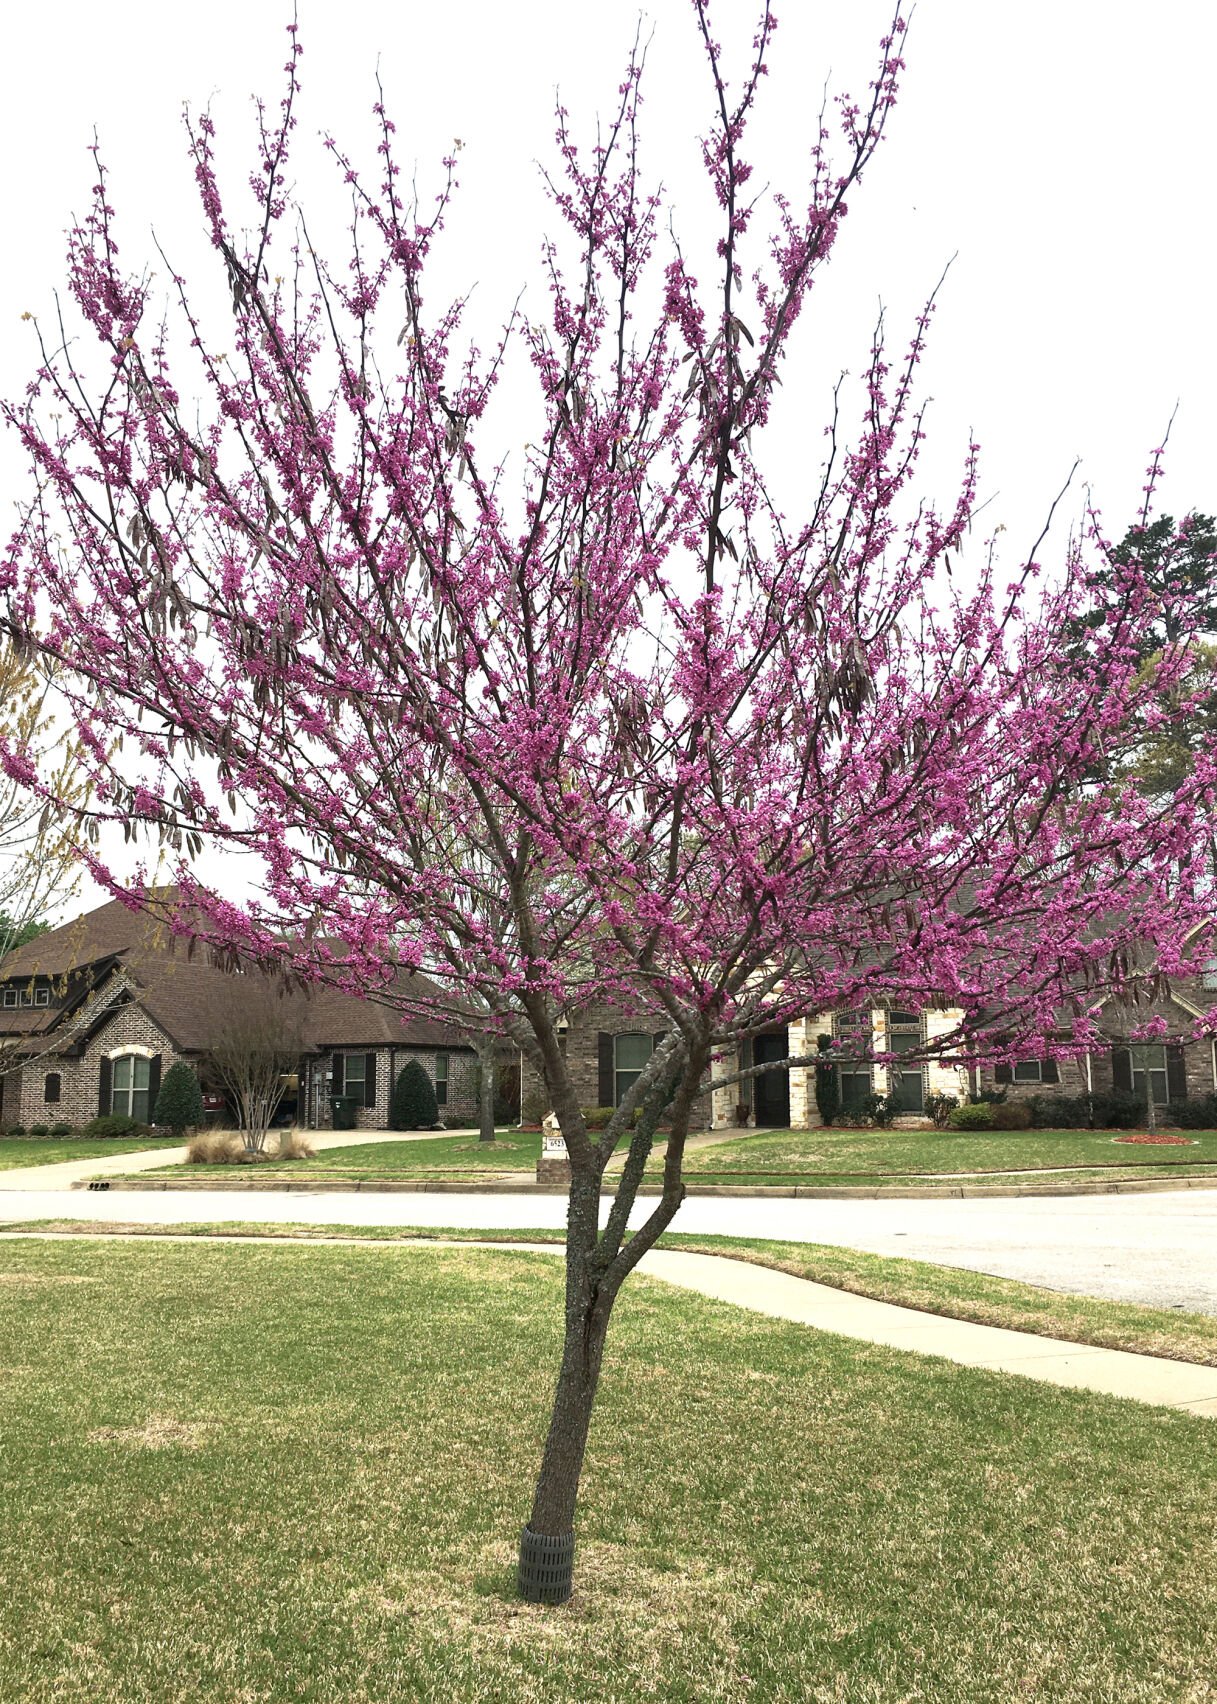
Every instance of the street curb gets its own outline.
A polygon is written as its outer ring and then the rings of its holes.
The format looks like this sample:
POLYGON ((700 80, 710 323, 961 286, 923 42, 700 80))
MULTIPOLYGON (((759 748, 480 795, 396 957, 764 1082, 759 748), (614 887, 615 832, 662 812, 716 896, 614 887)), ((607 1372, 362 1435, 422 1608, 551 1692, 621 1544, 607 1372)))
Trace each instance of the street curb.
MULTIPOLYGON (((857 1187, 686 1185, 686 1198, 866 1200, 1004 1199, 1071 1197, 1172 1192, 1217 1187, 1217 1179, 1210 1175, 1181 1178, 1137 1179, 1000 1187, 969 1185, 898 1187, 857 1187)), ((308 1181, 226 1176, 202 1178, 101 1177, 74 1181, 71 1189, 182 1192, 205 1191, 306 1194, 393 1194, 398 1193, 567 1195, 566 1187, 542 1186, 532 1180, 484 1182, 359 1180, 308 1181)), ((661 1187, 648 1185, 639 1188, 638 1196, 653 1197, 661 1195, 661 1187)), ((615 1190, 605 1186, 601 1194, 610 1198, 615 1190)))

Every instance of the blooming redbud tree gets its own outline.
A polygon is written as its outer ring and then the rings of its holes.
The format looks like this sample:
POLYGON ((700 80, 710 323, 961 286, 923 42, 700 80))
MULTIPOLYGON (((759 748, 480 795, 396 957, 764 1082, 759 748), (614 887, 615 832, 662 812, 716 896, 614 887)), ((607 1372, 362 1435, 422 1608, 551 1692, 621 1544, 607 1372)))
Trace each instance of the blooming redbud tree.
MULTIPOLYGON (((199 203, 230 301, 219 324, 182 276, 168 309, 120 257, 104 171, 68 249, 71 310, 89 333, 83 343, 47 333, 29 394, 5 410, 28 455, 32 481, 4 561, 11 632, 53 656, 94 771, 91 874, 139 906, 161 891, 116 874, 113 835, 154 835, 174 862, 180 926, 247 961, 433 1017, 477 1022, 518 1044, 541 1075, 571 1155, 564 1352, 524 1549, 568 1542, 610 1313, 625 1278, 678 1213, 686 1132, 709 1075, 762 1028, 877 998, 960 1009, 964 1022, 932 1045, 963 1058, 1055 1044, 1064 1006, 1083 1046, 1101 996, 1194 965, 1212 901, 1204 822, 1215 768, 1206 756, 1165 806, 1111 777, 1107 744, 1136 714, 1172 714, 1136 673, 1155 602, 1134 560, 1095 588, 1108 556, 1095 516, 1049 585, 1030 561, 1008 583, 965 552, 977 474, 971 445, 945 507, 914 489, 924 421, 914 388, 931 308, 897 357, 875 339, 853 429, 837 409, 795 513, 773 491, 775 387, 797 373, 798 330, 896 100, 903 23, 893 21, 864 99, 840 98, 811 137, 805 181, 781 195, 754 189, 746 143, 775 28, 764 9, 743 79, 729 84, 704 0, 691 0, 710 99, 701 159, 720 235, 709 269, 682 256, 638 155, 641 60, 631 59, 610 119, 588 149, 560 111, 551 199, 561 233, 540 253, 549 306, 543 319, 516 310, 488 355, 466 339, 463 302, 434 302, 425 287, 454 184, 423 209, 407 195, 390 117, 378 106, 375 170, 328 144, 355 207, 349 247, 327 261, 284 188, 299 96, 295 34, 281 108, 260 110, 252 210, 220 180, 211 117, 186 120, 199 203), (603 1132, 588 1131, 562 1045, 561 1025, 595 1001, 649 1014, 663 1039, 603 1132), (206 847, 239 848, 262 859, 262 897, 240 906, 209 890, 193 858, 206 847), (669 1128, 661 1192, 625 1235, 660 1117, 669 1128), (514 360, 531 382, 531 443, 520 456, 518 413, 495 414, 514 360), (605 1163, 631 1128, 629 1154, 601 1223, 605 1163), (1101 595, 1105 619, 1065 645, 1101 595)), ((1173 614, 1188 633, 1186 587, 1173 614)))

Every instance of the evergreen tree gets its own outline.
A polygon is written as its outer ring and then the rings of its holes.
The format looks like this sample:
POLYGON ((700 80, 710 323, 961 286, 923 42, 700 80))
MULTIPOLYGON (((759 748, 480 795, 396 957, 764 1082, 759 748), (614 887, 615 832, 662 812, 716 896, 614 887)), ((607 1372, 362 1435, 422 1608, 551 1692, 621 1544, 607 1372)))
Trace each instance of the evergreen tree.
POLYGON ((417 1059, 409 1059, 398 1075, 392 1096, 390 1126, 393 1130, 410 1130, 434 1128, 438 1122, 438 1107, 432 1081, 417 1059))
MULTIPOLYGON (((817 1107, 824 1125, 831 1126, 840 1109, 839 1079, 835 1062, 816 1066, 815 1083, 815 1095, 817 1107)), ((817 1046, 820 1053, 824 1054, 830 1051, 832 1040, 831 1035, 822 1034, 817 1037, 817 1046)))
POLYGON ((183 1136, 187 1129, 201 1124, 203 1120, 203 1108, 201 1091, 197 1075, 193 1068, 184 1062, 178 1062, 171 1066, 164 1076, 154 1109, 153 1122, 158 1126, 171 1129, 177 1136, 183 1136))

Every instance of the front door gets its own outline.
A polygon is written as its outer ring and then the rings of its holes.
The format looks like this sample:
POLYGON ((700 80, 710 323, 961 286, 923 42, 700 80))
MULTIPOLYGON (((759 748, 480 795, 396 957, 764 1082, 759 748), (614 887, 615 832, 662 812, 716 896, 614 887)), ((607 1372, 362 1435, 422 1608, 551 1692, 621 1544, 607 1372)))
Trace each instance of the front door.
MULTIPOLYGON (((789 1082, 789 1069, 765 1071, 753 1079, 753 1103, 756 1127, 781 1128, 790 1125, 789 1082)), ((789 1054, 787 1031, 756 1036, 753 1043, 753 1063, 759 1065, 767 1061, 785 1059, 789 1054)))

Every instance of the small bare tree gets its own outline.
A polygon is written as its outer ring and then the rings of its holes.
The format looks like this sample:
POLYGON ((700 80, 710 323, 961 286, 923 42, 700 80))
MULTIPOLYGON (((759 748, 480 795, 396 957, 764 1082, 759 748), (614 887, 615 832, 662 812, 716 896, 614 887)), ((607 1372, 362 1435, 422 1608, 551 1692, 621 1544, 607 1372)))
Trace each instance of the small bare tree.
POLYGON ((264 1153, 267 1132, 284 1093, 284 1078, 298 1067, 302 1046, 302 1035, 298 1017, 284 1006, 269 1004, 251 1016, 235 1016, 228 1020, 208 1054, 209 1064, 232 1098, 239 1117, 246 1155, 264 1153))

